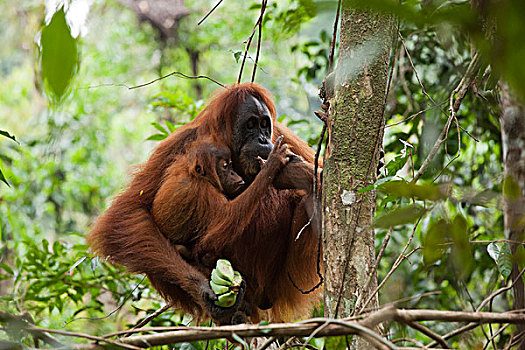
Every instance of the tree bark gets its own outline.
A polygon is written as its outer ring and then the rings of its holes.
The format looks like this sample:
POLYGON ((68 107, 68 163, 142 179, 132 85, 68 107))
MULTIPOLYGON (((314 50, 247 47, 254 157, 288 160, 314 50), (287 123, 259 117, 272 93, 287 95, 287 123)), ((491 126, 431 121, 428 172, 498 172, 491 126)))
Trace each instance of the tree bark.
MULTIPOLYGON (((356 307, 356 301, 365 301, 378 284, 376 277, 373 221, 375 210, 375 191, 357 192, 375 181, 383 135, 385 98, 392 38, 393 24, 392 17, 372 12, 351 9, 345 1, 341 12, 340 51, 335 76, 335 95, 331 98, 328 122, 329 143, 325 153, 323 172, 323 249, 325 273, 324 295, 325 301, 325 316, 333 318, 350 316, 356 307), (365 290, 369 277, 373 278, 365 290)), ((355 349, 367 349, 371 346, 362 339, 356 339, 355 349)), ((375 307, 379 304, 375 296, 368 307, 375 307)))
MULTIPOLYGON (((525 106, 511 91, 506 83, 502 82, 501 85, 502 115, 500 120, 502 136, 504 168, 504 227, 506 238, 515 241, 523 241, 525 238, 525 186, 525 106)), ((513 291, 514 292, 513 309, 525 309, 525 294, 523 278, 519 276, 519 280, 514 284, 513 291)), ((511 277, 512 281, 516 280, 519 273, 519 266, 514 262, 511 277)), ((519 246, 518 244, 511 244, 512 253, 515 254, 519 246)), ((525 325, 520 325, 517 327, 518 333, 525 331, 525 325)), ((525 349, 525 339, 520 344, 519 349, 525 349)))

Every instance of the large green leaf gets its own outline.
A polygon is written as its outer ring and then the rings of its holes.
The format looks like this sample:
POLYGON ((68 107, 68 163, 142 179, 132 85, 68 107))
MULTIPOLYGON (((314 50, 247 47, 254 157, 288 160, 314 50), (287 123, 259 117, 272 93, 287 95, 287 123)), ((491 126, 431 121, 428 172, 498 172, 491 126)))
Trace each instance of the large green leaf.
POLYGON ((77 39, 73 38, 71 34, 70 28, 66 20, 66 14, 63 7, 56 11, 51 20, 41 31, 40 50, 40 72, 48 93, 53 103, 57 104, 61 102, 67 94, 73 77, 78 69, 79 59, 79 54, 77 44, 77 39))
POLYGON ((385 183, 377 187, 380 191, 400 197, 413 198, 420 200, 429 200, 434 201, 442 199, 445 197, 438 186, 430 184, 419 184, 411 183, 403 181, 390 181, 385 183))
POLYGON ((386 228, 399 225, 411 223, 413 222, 423 215, 426 211, 428 210, 420 206, 414 205, 409 206, 397 208, 377 218, 375 222, 375 226, 379 228, 386 228))

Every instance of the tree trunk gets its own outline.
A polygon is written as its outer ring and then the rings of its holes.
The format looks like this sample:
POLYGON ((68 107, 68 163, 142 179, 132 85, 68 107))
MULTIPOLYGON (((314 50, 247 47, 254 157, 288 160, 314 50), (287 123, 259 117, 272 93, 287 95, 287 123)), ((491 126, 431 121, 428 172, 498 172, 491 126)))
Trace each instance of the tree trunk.
MULTIPOLYGON (((525 198, 525 107, 509 89, 507 83, 500 83, 501 91, 502 109, 501 124, 504 164, 504 228, 507 239, 515 241, 523 241, 525 238, 525 222, 524 218, 525 198)), ((513 289, 514 298, 513 305, 513 309, 525 309, 525 293, 523 279, 521 276, 515 283, 513 289)), ((519 272, 518 264, 514 263, 511 275, 512 281, 515 281, 519 272)), ((517 329, 518 333, 525 331, 525 325, 518 325, 517 329)), ((515 254, 519 244, 511 244, 512 252, 515 254)), ((519 349, 525 349, 525 340, 520 343, 519 349)))
MULTIPOLYGON (((325 317, 343 317, 351 315, 356 307, 356 301, 364 302, 377 285, 375 258, 373 220, 375 211, 375 191, 357 192, 375 181, 383 134, 385 98, 392 38, 393 22, 391 17, 366 11, 351 9, 344 3, 341 15, 340 52, 334 78, 335 94, 330 100, 328 127, 329 143, 325 153, 323 172, 323 247, 325 274, 324 296, 325 300, 325 317)), ((355 341, 355 349, 369 349, 370 345, 360 338, 355 341)), ((369 307, 377 306, 377 297, 373 297, 369 307)))

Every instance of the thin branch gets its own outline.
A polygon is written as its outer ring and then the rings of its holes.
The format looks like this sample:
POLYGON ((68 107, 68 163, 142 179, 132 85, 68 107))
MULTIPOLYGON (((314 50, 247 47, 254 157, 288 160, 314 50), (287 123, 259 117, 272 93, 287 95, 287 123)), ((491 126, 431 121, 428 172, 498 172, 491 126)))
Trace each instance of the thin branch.
MULTIPOLYGON (((260 54, 261 43, 262 37, 262 19, 258 26, 259 29, 258 34, 258 39, 256 55, 255 61, 253 69, 251 81, 252 83, 254 82, 257 69, 258 65, 258 62, 260 54)), ((267 0, 262 0, 261 7, 261 15, 260 13, 261 18, 263 18, 266 8, 267 4, 267 0)))
POLYGON ((247 41, 243 58, 240 69, 237 83, 241 82, 244 67, 246 60, 247 55, 248 57, 248 52, 252 41, 258 26, 262 25, 262 21, 264 14, 263 8, 261 8, 261 12, 259 17, 252 31, 252 32, 247 41))
POLYGON ((390 240, 391 235, 393 231, 393 227, 390 227, 384 239, 376 260, 375 270, 377 271, 378 268, 381 260, 385 251, 386 247, 390 240))
POLYGON ((410 338, 403 337, 405 338, 401 338, 393 339, 392 341, 393 343, 404 342, 409 342, 414 344, 422 348, 426 347, 425 346, 424 344, 414 339, 410 338))
MULTIPOLYGON (((516 280, 507 287, 503 287, 495 291, 486 298, 482 302, 476 309, 476 312, 479 312, 486 304, 490 302, 498 295, 512 288, 521 275, 525 272, 525 269, 522 269, 516 280)), ((477 323, 470 323, 451 332, 443 336, 444 339, 448 339, 478 327, 480 325, 477 323)), ((434 342, 428 345, 431 347, 438 343, 434 342)), ((513 310, 516 311, 518 310, 513 310)))
MULTIPOLYGON (((508 328, 509 324, 506 324, 499 328, 499 329, 486 343, 483 349, 484 350, 488 347, 488 345, 494 342, 495 338, 499 335, 507 328, 508 328)), ((496 349, 496 348, 493 344, 493 348, 496 349)))
POLYGON ((334 22, 333 30, 329 60, 329 65, 328 74, 332 73, 333 69, 333 64, 335 49, 335 43, 337 38, 337 34, 338 30, 337 31, 339 19, 341 6, 341 0, 338 1, 338 6, 336 12, 336 16, 334 22))
MULTIPOLYGON (((167 310, 172 306, 171 303, 167 303, 161 308, 157 310, 150 315, 145 318, 141 322, 131 329, 131 330, 135 330, 139 329, 143 327, 155 318, 166 311, 167 310)), ((129 336, 133 333, 129 333, 125 336, 129 336)))
POLYGON ((207 19, 210 14, 214 12, 217 7, 223 2, 223 0, 219 0, 219 1, 204 17, 196 24, 199 25, 203 22, 203 21, 207 19))
POLYGON ((130 87, 127 86, 123 84, 120 84, 126 87, 130 90, 131 90, 144 87, 152 84, 156 82, 174 75, 180 77, 188 79, 207 79, 222 87, 226 87, 221 83, 210 77, 203 75, 193 76, 189 76, 177 71, 175 71, 161 77, 155 79, 146 83, 130 87))
POLYGON ((420 332, 439 343, 439 344, 445 348, 449 348, 449 346, 445 340, 438 334, 429 329, 423 325, 415 322, 407 322, 406 324, 410 327, 420 332))

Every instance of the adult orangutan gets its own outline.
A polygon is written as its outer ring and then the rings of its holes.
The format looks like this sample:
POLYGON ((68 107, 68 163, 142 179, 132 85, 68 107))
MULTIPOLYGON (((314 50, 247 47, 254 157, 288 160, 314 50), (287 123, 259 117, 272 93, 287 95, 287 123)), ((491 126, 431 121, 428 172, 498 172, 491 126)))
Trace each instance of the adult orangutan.
MULTIPOLYGON (((290 277, 303 290, 317 284, 316 253, 318 238, 317 225, 307 225, 311 216, 314 153, 308 145, 287 128, 275 120, 275 107, 267 90, 253 83, 243 83, 226 87, 213 97, 202 112, 191 122, 180 128, 159 144, 149 159, 136 174, 127 189, 115 198, 112 204, 98 219, 88 237, 88 242, 97 253, 113 262, 124 265, 130 272, 145 273, 161 295, 175 306, 195 315, 209 317, 222 323, 236 322, 231 318, 242 304, 253 321, 260 319, 262 310, 268 310, 267 319, 278 321, 303 315, 311 306, 316 294, 303 295, 290 281, 290 277), (242 274, 247 289, 232 308, 221 308, 213 304, 217 297, 209 285, 209 276, 201 264, 183 259, 173 242, 161 232, 152 212, 154 199, 167 195, 166 191, 172 191, 191 184, 173 181, 173 186, 162 188, 170 181, 169 168, 206 141, 227 147, 231 153, 234 169, 250 187, 261 169, 259 157, 266 159, 272 150, 272 143, 281 135, 289 150, 303 159, 289 162, 279 173, 265 192, 253 200, 257 201, 255 212, 246 227, 233 237, 230 229, 222 225, 209 227, 193 239, 189 248, 194 256, 217 251, 242 274), (300 238, 295 237, 302 230, 300 238)), ((212 221, 226 214, 218 208, 216 213, 210 213, 212 221)), ((191 167, 183 162, 180 166, 191 167)))

